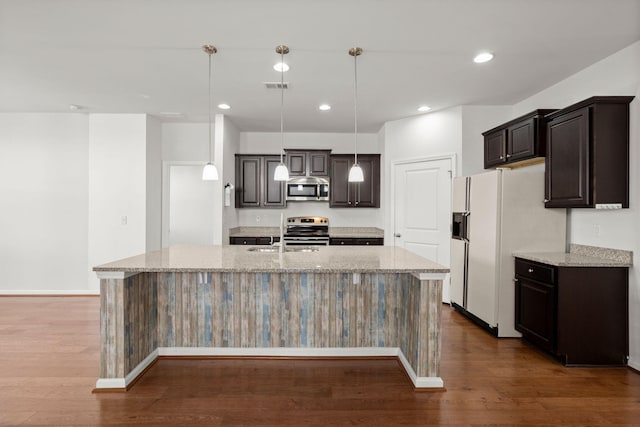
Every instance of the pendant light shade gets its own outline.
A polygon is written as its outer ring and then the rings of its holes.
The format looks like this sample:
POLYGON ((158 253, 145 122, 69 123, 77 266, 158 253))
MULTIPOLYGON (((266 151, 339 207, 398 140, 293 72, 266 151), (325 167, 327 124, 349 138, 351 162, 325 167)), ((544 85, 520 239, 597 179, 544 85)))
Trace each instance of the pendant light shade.
POLYGON ((217 169, 213 163, 208 163, 204 166, 203 170, 202 179, 206 181, 214 181, 219 179, 218 173, 217 169))
POLYGON ((206 181, 213 181, 219 179, 218 172, 213 160, 212 137, 212 110, 211 106, 212 80, 212 55, 218 52, 214 45, 204 45, 202 48, 204 52, 208 54, 209 58, 209 70, 208 77, 209 75, 208 96, 208 131, 209 153, 209 162, 205 165, 203 170, 202 179, 206 181))
MULTIPOLYGON (((283 67, 281 73, 281 95, 280 118, 281 147, 280 154, 280 163, 276 168, 274 174, 274 181, 289 181, 289 171, 283 160, 284 148, 283 149, 284 141, 283 113, 284 99, 284 72, 288 69, 283 67)), ((281 61, 280 63, 284 65, 284 55, 289 52, 289 48, 283 44, 276 47, 276 51, 281 57, 281 61)))
POLYGON ((357 122, 357 57, 362 54, 362 49, 358 47, 349 49, 349 55, 354 57, 354 163, 349 172, 348 178, 348 182, 364 182, 364 177, 363 171, 358 163, 357 152, 357 135, 358 131, 357 122))
POLYGON ((364 176, 363 171, 359 164, 358 163, 354 163, 354 165, 350 168, 348 177, 348 181, 351 182, 363 182, 364 180, 364 176))

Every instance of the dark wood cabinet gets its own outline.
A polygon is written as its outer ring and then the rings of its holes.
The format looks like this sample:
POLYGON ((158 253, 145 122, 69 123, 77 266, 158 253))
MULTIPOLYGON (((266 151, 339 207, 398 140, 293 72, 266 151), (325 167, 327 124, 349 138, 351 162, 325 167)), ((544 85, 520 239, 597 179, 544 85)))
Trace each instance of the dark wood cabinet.
POLYGON ((274 175, 275 169, 280 162, 280 157, 273 155, 236 155, 236 208, 245 208, 252 207, 256 208, 273 207, 283 207, 286 205, 285 196, 285 187, 284 182, 274 181, 274 175))
POLYGON ((230 245, 270 245, 275 242, 279 242, 280 238, 276 236, 271 237, 271 236, 267 237, 263 236, 258 236, 254 237, 230 237, 230 245))
POLYGON ((516 260, 516 268, 515 293, 516 297, 515 312, 515 328, 522 333, 530 341, 550 352, 556 352, 556 304, 557 298, 556 294, 555 269, 552 267, 521 260, 516 260))
POLYGON ((358 183, 352 183, 348 182, 348 177, 349 171, 354 162, 354 155, 330 155, 330 207, 348 207, 359 208, 370 207, 379 208, 380 202, 380 154, 364 154, 358 156, 358 162, 363 169, 364 177, 364 182, 358 183))
POLYGON ((289 172, 290 176, 329 176, 329 160, 330 150, 308 150, 304 151, 298 150, 285 150, 289 172))
POLYGON ((483 133, 484 139, 484 165, 485 169, 493 167, 516 163, 538 157, 544 157, 546 150, 546 122, 545 115, 555 111, 551 109, 539 109, 510 121, 483 133))
POLYGON ((547 135, 545 206, 550 208, 599 207, 613 206, 625 208, 629 207, 629 104, 634 97, 594 97, 547 115, 546 131, 547 135))
POLYGON ((628 357, 628 267, 559 267, 516 258, 515 265, 516 330, 520 331, 525 339, 557 357, 565 365, 626 365, 628 357))
POLYGON ((333 236, 330 240, 330 245, 384 245, 384 238, 357 238, 347 237, 343 238, 339 237, 333 238, 333 236))

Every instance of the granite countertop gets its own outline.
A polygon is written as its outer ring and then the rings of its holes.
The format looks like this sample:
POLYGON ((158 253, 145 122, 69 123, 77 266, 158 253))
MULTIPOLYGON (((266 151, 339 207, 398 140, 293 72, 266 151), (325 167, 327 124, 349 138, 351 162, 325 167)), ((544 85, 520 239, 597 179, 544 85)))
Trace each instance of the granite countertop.
MULTIPOLYGON (((384 238, 384 232, 382 229, 375 227, 329 227, 329 236, 335 238, 384 238)), ((241 227, 236 227, 229 230, 229 237, 262 237, 279 236, 280 234, 279 227, 265 227, 243 226, 241 227)))
POLYGON ((237 245, 213 246, 177 245, 163 250, 151 252, 94 267, 95 272, 196 272, 211 271, 234 272, 322 272, 333 273, 337 272, 386 273, 449 273, 448 268, 399 247, 387 246, 363 246, 354 251, 352 247, 336 246, 318 246, 318 252, 301 252, 265 253, 248 251, 253 246, 237 245))
POLYGON ((561 267, 631 267, 633 264, 632 255, 634 254, 630 251, 606 248, 574 244, 571 244, 569 252, 564 253, 558 252, 517 253, 512 254, 515 257, 523 259, 561 267))
POLYGON ((382 229, 374 227, 329 227, 329 233, 330 237, 335 238, 384 238, 384 232, 382 229))

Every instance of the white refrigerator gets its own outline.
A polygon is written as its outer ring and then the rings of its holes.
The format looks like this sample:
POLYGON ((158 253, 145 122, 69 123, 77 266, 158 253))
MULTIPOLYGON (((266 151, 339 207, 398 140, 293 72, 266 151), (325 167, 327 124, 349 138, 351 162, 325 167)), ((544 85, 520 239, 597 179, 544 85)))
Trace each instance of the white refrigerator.
POLYGON ((452 205, 453 217, 451 251, 451 303, 455 308, 498 337, 518 337, 522 335, 515 330, 514 252, 566 252, 566 209, 544 208, 544 170, 520 170, 498 169, 473 176, 454 178, 452 205))

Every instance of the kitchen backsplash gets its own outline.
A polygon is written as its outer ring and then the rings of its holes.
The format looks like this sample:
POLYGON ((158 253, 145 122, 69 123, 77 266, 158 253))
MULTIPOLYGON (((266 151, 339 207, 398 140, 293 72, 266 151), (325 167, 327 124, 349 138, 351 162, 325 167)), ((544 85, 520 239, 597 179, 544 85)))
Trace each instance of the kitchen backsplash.
POLYGON ((329 208, 328 202, 324 203, 320 202, 290 202, 285 209, 253 209, 247 208, 241 209, 237 209, 239 226, 263 226, 268 227, 273 226, 277 226, 280 218, 280 213, 283 212, 285 217, 296 216, 320 216, 329 218, 330 225, 336 227, 373 227, 384 228, 384 224, 383 213, 381 209, 371 208, 351 209, 329 208))

